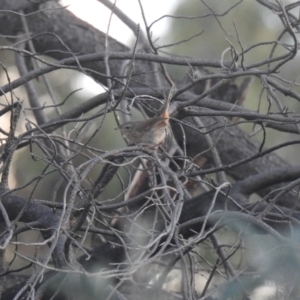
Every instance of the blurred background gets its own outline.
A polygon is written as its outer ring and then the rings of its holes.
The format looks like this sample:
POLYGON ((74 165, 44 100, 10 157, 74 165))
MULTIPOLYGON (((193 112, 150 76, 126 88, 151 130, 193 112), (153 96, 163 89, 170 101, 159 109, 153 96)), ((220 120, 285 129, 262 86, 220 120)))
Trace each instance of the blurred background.
MULTIPOLYGON (((251 0, 238 1, 232 0, 221 1, 217 0, 204 1, 192 0, 172 0, 166 1, 156 0, 144 1, 142 3, 148 25, 152 24, 151 33, 156 45, 161 47, 160 51, 161 55, 173 54, 204 59, 213 59, 220 60, 223 54, 226 61, 231 59, 230 53, 224 51, 232 44, 240 54, 242 45, 244 50, 255 44, 263 43, 252 49, 245 55, 244 64, 248 65, 256 61, 260 61, 269 57, 272 46, 266 43, 277 40, 282 30, 282 25, 278 17, 274 13, 251 0), (216 13, 218 17, 212 15, 212 11, 216 13)), ((135 42, 134 34, 114 14, 108 28, 111 12, 97 0, 61 0, 60 3, 76 15, 100 30, 106 32, 114 38, 131 47, 135 42)), ((67 98, 70 93, 75 92, 60 109, 63 111, 104 91, 102 86, 87 76, 75 71, 67 70, 60 70, 47 74, 56 98, 60 102, 67 98)), ((13 164, 14 168, 10 181, 11 188, 22 185, 41 172, 44 166, 43 162, 32 164, 29 149, 20 150, 15 156, 13 164)), ((114 119, 109 115, 104 119, 95 119, 88 132, 92 133, 99 123, 105 121, 102 130, 91 140, 90 144, 104 150, 113 149, 125 144, 119 133, 113 130, 115 126, 114 119)), ((266 112, 269 106, 269 101, 259 79, 253 77, 253 81, 246 98, 245 107, 262 113, 266 112)), ((117 1, 116 5, 136 23, 140 24, 141 28, 145 28, 140 6, 137 0, 117 1)), ((299 78, 299 56, 294 60, 280 68, 280 76, 296 84, 299 78)), ((34 197, 48 198, 53 185, 57 184, 56 172, 47 176, 38 187, 35 192, 34 197)), ((0 61, 7 67, 11 80, 17 79, 19 75, 14 63, 14 55, 12 51, 2 50, 0 54, 0 61)), ((293 135, 267 129, 267 146, 292 139, 293 135)), ((297 158, 299 151, 299 146, 295 145, 277 151, 283 158, 292 162, 297 158)), ((34 82, 39 94, 41 103, 47 105, 51 104, 50 98, 42 80, 34 82)), ((171 76, 180 80, 189 71, 189 67, 167 66, 171 76)), ((255 138, 261 140, 261 132, 251 124, 246 122, 239 125, 255 138)), ((295 100, 288 97, 284 99, 279 95, 284 105, 291 111, 299 111, 299 105, 295 100)), ((27 105, 27 98, 24 86, 14 90, 16 96, 27 105)), ((0 118, 1 127, 7 130, 9 123, 9 113, 0 118)), ((3 71, 0 75, 0 85, 7 84, 6 75, 3 71)), ((19 126, 19 133, 25 130, 25 116, 19 126)), ((289 35, 284 35, 280 42, 287 43, 291 42, 289 35)), ((282 47, 277 47, 274 56, 284 52, 282 47)), ((11 45, 6 39, 0 39, 2 46, 11 45)), ((48 114, 54 116, 55 108, 47 108, 48 114)), ((68 125, 68 132, 72 135, 73 125, 68 125)), ((26 117, 31 119, 31 111, 26 111, 26 117)), ((1 96, 1 103, 6 100, 1 96)), ((30 192, 31 186, 25 188, 30 192)))
MULTIPOLYGON (((189 0, 143 0, 142 4, 149 25, 156 20, 151 29, 155 43, 161 47, 161 55, 173 54, 204 59, 213 59, 220 60, 226 49, 232 44, 240 54, 242 45, 244 50, 255 44, 263 43, 245 54, 245 65, 268 58, 272 49, 272 45, 265 43, 277 40, 283 28, 279 19, 274 13, 251 0, 238 1, 228 0, 211 0, 207 1, 189 0), (230 8, 237 4, 235 8, 226 13, 230 8), (218 17, 212 15, 212 11, 218 14, 218 17)), ((96 0, 62 0, 61 4, 82 19, 110 35, 130 47, 135 41, 133 33, 114 15, 109 26, 110 11, 96 0)), ((62 112, 78 103, 83 102, 95 95, 104 91, 103 87, 92 79, 75 71, 65 70, 58 70, 47 75, 55 95, 59 102, 64 101, 72 92, 76 91, 61 108, 62 112)), ((17 152, 14 158, 10 181, 10 188, 24 185, 39 174, 45 166, 42 160, 33 164, 29 149, 27 148, 17 152)), ((95 120, 85 138, 86 141, 98 126, 100 122, 104 121, 103 127, 91 140, 90 145, 104 150, 117 148, 126 145, 119 133, 113 130, 115 124, 112 116, 95 120)), ((245 107, 255 111, 266 112, 269 106, 269 100, 259 79, 254 78, 245 102, 245 107)), ((43 179, 35 191, 34 197, 43 199, 52 200, 54 190, 60 190, 56 171, 43 179)), ((143 29, 144 24, 138 0, 120 0, 115 4, 136 23, 140 24, 143 29)), ((286 64, 280 70, 280 76, 296 84, 299 79, 299 55, 291 62, 286 64)), ((0 55, 0 61, 7 67, 11 81, 17 79, 19 75, 14 63, 14 55, 12 51, 1 50, 0 55)), ((294 139, 293 135, 268 129, 266 146, 270 146, 286 141, 294 139)), ((300 150, 298 145, 277 151, 279 155, 291 162, 297 160, 300 150)), ((50 105, 51 102, 43 81, 33 81, 39 93, 41 104, 50 105)), ((168 66, 168 70, 173 78, 181 79, 190 70, 186 67, 168 66)), ((284 105, 291 111, 300 112, 299 103, 288 97, 283 98, 279 95, 284 105)), ((244 123, 239 125, 256 139, 261 140, 261 134, 253 124, 244 123)), ((13 91, 15 95, 24 102, 24 106, 28 108, 26 92, 23 86, 13 91)), ((115 197, 115 193, 122 189, 119 185, 118 188, 108 189, 101 196, 106 199, 115 197)), ((19 125, 18 133, 25 132, 25 117, 31 119, 31 112, 27 111, 19 125)), ((8 132, 9 120, 9 114, 0 118, 0 126, 8 132)), ((19 191, 22 195, 31 193, 32 184, 19 191)), ((3 71, 0 75, 0 86, 7 83, 6 75, 3 71)), ((289 35, 284 35, 280 42, 289 44, 291 41, 289 35)), ((1 46, 12 45, 6 39, 0 39, 1 46)), ((66 127, 68 134, 73 135, 73 124, 66 127)), ((275 56, 283 52, 283 47, 276 47, 275 56)), ((55 109, 47 109, 49 116, 55 116, 55 109)), ((230 60, 230 53, 226 52, 224 58, 230 60)), ((5 98, 1 97, 0 102, 5 103, 5 98)), ((110 183, 115 187, 116 180, 110 183)), ((95 176, 100 171, 95 169, 95 176)), ((299 92, 299 87, 294 88, 299 92)))

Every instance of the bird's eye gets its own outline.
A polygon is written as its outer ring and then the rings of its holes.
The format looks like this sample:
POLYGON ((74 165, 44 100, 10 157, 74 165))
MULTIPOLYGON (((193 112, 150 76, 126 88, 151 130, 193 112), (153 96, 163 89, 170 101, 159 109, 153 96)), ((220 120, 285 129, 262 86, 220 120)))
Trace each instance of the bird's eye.
POLYGON ((129 130, 131 126, 129 125, 125 126, 124 128, 128 130, 128 128, 129 130))

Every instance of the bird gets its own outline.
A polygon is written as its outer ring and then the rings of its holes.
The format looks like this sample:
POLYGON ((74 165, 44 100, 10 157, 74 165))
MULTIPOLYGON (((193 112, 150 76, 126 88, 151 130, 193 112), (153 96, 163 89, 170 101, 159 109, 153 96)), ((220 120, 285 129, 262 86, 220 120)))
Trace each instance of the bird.
POLYGON ((156 149, 165 142, 168 135, 171 131, 169 123, 169 118, 170 118, 168 110, 171 99, 171 91, 163 106, 160 116, 147 119, 148 120, 137 121, 133 121, 127 122, 116 128, 115 129, 120 131, 125 140, 128 142, 128 145, 142 145, 150 147, 148 148, 156 149))

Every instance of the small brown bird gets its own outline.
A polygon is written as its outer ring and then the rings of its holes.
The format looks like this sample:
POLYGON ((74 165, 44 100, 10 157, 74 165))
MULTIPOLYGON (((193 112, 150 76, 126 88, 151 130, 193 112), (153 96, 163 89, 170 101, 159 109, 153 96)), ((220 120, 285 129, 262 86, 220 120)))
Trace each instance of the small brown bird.
POLYGON ((169 124, 169 115, 168 111, 169 105, 171 98, 170 94, 167 100, 166 100, 164 105, 160 116, 141 121, 126 122, 115 130, 120 130, 123 136, 127 141, 129 145, 144 145, 148 146, 152 148, 158 148, 158 146, 163 144, 171 130, 169 124))

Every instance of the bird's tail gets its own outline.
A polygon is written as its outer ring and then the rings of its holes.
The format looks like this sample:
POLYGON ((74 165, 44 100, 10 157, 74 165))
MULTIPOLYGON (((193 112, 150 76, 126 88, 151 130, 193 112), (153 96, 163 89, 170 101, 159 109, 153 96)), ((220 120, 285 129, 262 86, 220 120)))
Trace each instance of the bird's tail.
POLYGON ((161 117, 168 119, 169 119, 169 111, 168 113, 170 103, 174 94, 175 94, 176 89, 175 85, 172 85, 172 86, 169 92, 167 99, 166 99, 161 111, 162 111, 161 113, 161 117))

